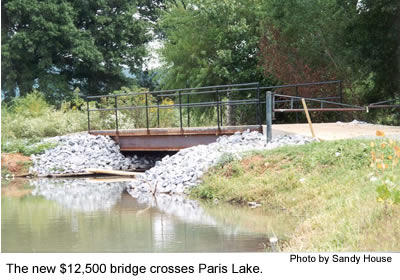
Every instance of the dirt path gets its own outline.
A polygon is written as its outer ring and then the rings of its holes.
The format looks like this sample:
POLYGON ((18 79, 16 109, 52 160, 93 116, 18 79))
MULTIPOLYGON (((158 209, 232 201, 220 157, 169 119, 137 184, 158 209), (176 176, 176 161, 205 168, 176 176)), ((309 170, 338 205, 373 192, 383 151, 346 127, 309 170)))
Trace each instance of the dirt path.
MULTIPOLYGON (((314 131, 317 137, 326 140, 333 140, 353 138, 362 137, 371 137, 375 136, 377 130, 383 131, 387 137, 396 139, 400 139, 400 126, 389 126, 369 124, 364 124, 344 123, 338 122, 340 123, 319 123, 313 124, 314 131)), ((301 124, 277 124, 272 126, 273 130, 273 136, 288 134, 297 134, 311 137, 311 133, 309 127, 307 123, 301 124)))

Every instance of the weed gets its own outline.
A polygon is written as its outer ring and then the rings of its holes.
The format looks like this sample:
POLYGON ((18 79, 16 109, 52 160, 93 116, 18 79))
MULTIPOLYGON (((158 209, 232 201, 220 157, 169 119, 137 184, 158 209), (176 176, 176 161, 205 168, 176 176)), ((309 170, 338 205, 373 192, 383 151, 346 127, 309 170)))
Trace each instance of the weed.
POLYGON ((373 141, 369 144, 372 148, 371 154, 371 162, 370 167, 373 168, 375 174, 378 180, 376 180, 378 185, 376 189, 377 195, 377 200, 381 202, 388 203, 400 204, 400 184, 398 183, 400 180, 399 176, 400 170, 399 166, 400 154, 400 148, 396 142, 390 139, 383 138, 385 135, 383 131, 377 131, 376 135, 382 138, 378 141, 373 141))
POLYGON ((226 152, 224 153, 223 153, 218 161, 215 166, 215 168, 221 168, 237 159, 235 155, 232 153, 226 152))
POLYGON ((1 148, 2 152, 11 153, 21 153, 26 156, 29 156, 33 154, 42 154, 45 150, 53 148, 57 146, 57 144, 49 142, 41 143, 38 139, 32 138, 34 139, 15 139, 7 141, 2 141, 1 146, 1 148))

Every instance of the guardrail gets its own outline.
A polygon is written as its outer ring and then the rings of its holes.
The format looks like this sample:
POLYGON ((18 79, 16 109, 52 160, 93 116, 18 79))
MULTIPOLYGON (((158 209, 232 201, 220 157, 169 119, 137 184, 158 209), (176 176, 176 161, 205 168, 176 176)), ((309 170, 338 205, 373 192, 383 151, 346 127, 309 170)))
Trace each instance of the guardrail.
POLYGON ((275 107, 276 104, 281 104, 290 103, 291 108, 285 110, 287 112, 301 110, 293 107, 301 98, 300 90, 304 88, 318 87, 322 87, 326 85, 332 85, 335 87, 334 92, 335 96, 326 96, 313 98, 308 100, 315 100, 326 104, 347 105, 342 103, 343 99, 342 90, 342 81, 329 81, 310 83, 305 83, 271 86, 261 86, 258 82, 250 83, 221 85, 191 88, 187 88, 141 92, 137 92, 109 95, 101 95, 89 96, 86 98, 87 104, 87 109, 88 131, 91 132, 91 112, 98 111, 113 111, 115 116, 115 130, 118 134, 119 128, 119 119, 118 112, 122 110, 134 110, 145 109, 146 128, 150 129, 150 109, 156 109, 157 119, 157 127, 160 127, 160 110, 164 109, 173 108, 179 110, 179 125, 182 130, 184 126, 184 114, 183 110, 186 109, 186 126, 190 128, 191 122, 191 108, 212 107, 216 107, 216 124, 219 129, 223 124, 223 109, 232 106, 254 105, 255 123, 261 126, 263 122, 263 106, 266 102, 264 95, 268 91, 273 91, 294 90, 293 95, 274 94, 272 104, 275 111, 283 110, 275 107), (136 96, 138 95, 144 96, 144 104, 131 106, 118 106, 118 98, 125 96, 136 96), (101 98, 114 98, 113 106, 106 108, 90 108, 89 102, 101 98), (174 104, 165 105, 161 101, 166 98, 174 99, 174 104), (191 96, 202 95, 201 100, 196 99, 195 102, 191 102, 191 96), (155 104, 150 104, 149 100, 150 95, 157 100, 155 104), (285 101, 285 97, 290 97, 291 99, 285 101), (208 96, 209 100, 205 100, 204 96, 208 96), (281 100, 274 100, 277 96, 281 100), (340 102, 334 102, 330 100, 337 100, 340 102), (235 93, 238 95, 232 97, 235 93))

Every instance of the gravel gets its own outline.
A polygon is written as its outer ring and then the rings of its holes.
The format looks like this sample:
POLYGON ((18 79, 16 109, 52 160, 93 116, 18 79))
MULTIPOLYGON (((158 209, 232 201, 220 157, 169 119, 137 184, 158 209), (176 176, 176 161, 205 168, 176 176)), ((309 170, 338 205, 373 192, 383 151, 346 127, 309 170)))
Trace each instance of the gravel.
POLYGON ((120 153, 119 147, 110 137, 101 135, 95 136, 87 134, 71 134, 73 135, 59 136, 43 140, 47 142, 57 143, 57 147, 46 150, 43 154, 30 156, 34 165, 29 169, 30 173, 40 176, 45 176, 59 174, 69 174, 85 172, 89 168, 121 170, 138 169, 147 169, 153 166, 155 162, 158 158, 147 156, 139 157, 136 155, 126 157, 120 153))
POLYGON ((181 150, 176 154, 172 156, 166 156, 161 161, 157 161, 154 167, 148 170, 143 174, 138 176, 136 181, 132 182, 130 193, 135 197, 140 197, 140 193, 147 193, 145 192, 176 194, 187 193, 189 189, 199 184, 204 173, 211 167, 217 164, 234 159, 240 159, 243 153, 252 150, 266 150, 275 148, 286 145, 301 145, 312 141, 311 139, 303 136, 295 135, 275 137, 268 145, 264 135, 257 132, 251 132, 247 131, 242 133, 238 132, 231 136, 223 136, 217 139, 217 142, 206 145, 200 145, 181 150))
POLYGON ((148 156, 139 157, 135 155, 126 157, 120 153, 118 145, 108 136, 95 136, 87 134, 75 134, 50 138, 44 141, 56 143, 56 147, 45 151, 42 155, 32 155, 33 166, 29 172, 41 176, 60 174, 71 174, 84 172, 89 168, 120 170, 139 169, 149 169, 144 173, 137 176, 137 180, 133 181, 130 186, 130 194, 137 197, 145 193, 170 194, 178 194, 187 193, 189 189, 199 184, 204 173, 212 166, 236 159, 240 159, 244 152, 255 150, 265 150, 287 145, 301 145, 312 141, 312 139, 298 135, 286 135, 273 138, 267 145, 265 136, 257 132, 246 131, 242 133, 238 132, 231 136, 220 136, 216 142, 206 145, 200 145, 181 150, 173 156, 166 156, 162 159, 148 156))

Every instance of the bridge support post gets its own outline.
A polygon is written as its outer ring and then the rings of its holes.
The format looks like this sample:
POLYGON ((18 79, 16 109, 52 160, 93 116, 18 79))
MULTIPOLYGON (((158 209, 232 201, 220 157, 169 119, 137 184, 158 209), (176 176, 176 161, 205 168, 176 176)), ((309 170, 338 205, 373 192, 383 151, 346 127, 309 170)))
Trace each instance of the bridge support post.
POLYGON ((266 137, 267 143, 271 142, 272 138, 272 92, 268 91, 266 95, 266 137))

